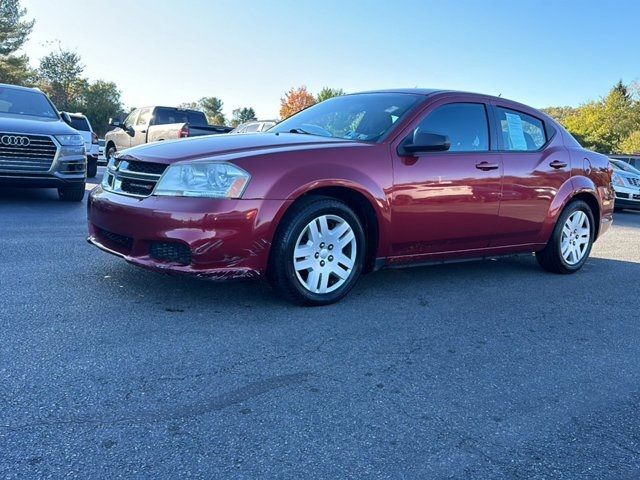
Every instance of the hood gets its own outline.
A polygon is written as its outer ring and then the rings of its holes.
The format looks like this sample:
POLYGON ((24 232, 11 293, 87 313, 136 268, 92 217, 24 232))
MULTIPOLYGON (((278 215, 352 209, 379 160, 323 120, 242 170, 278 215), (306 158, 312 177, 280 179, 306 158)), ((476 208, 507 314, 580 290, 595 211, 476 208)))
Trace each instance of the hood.
POLYGON ((257 133, 255 134, 225 134, 204 136, 178 140, 152 143, 124 150, 121 155, 134 157, 138 159, 168 164, 188 160, 193 160, 216 157, 227 160, 243 157, 277 152, 326 148, 336 146, 365 146, 366 144, 339 139, 311 135, 283 133, 257 133))
POLYGON ((0 117, 0 132, 7 133, 34 134, 50 135, 67 134, 73 134, 77 132, 60 119, 52 119, 41 117, 18 115, 2 114, 0 117))

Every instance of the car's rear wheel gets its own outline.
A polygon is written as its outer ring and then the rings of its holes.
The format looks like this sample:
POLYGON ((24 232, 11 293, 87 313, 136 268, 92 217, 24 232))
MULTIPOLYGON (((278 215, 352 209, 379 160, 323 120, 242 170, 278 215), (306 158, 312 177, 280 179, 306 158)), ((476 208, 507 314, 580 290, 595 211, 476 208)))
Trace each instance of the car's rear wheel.
POLYGON ((82 184, 74 187, 58 188, 58 195, 60 200, 70 202, 80 202, 83 200, 85 192, 85 185, 83 182, 82 184))
POLYGON ((336 199, 325 197, 311 197, 298 204, 294 205, 281 224, 272 245, 268 276, 271 283, 279 293, 289 300, 299 304, 310 305, 325 305, 338 301, 352 289, 361 273, 365 252, 365 239, 362 224, 355 212, 346 204, 336 199))
POLYGON ((588 258, 593 244, 595 233, 595 224, 592 210, 586 202, 579 200, 570 203, 561 214, 555 227, 552 235, 546 247, 541 251, 536 253, 536 257, 540 265, 545 269, 552 272, 564 274, 573 273, 581 269, 588 258))

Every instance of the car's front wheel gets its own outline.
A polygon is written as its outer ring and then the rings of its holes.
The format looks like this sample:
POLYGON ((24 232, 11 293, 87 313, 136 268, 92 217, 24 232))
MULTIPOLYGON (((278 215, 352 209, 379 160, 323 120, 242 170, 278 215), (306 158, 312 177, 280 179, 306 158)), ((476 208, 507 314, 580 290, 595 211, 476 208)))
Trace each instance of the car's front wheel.
POLYGON ((595 225, 592 211, 588 204, 580 199, 570 203, 561 214, 548 243, 542 251, 536 252, 537 261, 544 269, 555 273, 568 274, 580 270, 588 258, 592 247, 595 235, 595 225))
POLYGON ((365 237, 361 221, 353 210, 340 200, 326 197, 311 197, 292 207, 284 219, 273 241, 268 273, 269 281, 281 295, 293 302, 306 305, 325 305, 338 301, 352 289, 361 273, 365 255, 365 237))

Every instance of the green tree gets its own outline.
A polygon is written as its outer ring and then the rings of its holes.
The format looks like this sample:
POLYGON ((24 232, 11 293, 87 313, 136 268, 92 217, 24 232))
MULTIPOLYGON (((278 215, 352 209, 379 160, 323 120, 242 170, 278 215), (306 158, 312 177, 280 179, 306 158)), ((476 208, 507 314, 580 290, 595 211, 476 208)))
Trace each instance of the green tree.
POLYGON ((345 93, 343 89, 335 89, 328 87, 323 87, 317 95, 316 98, 316 102, 319 103, 325 100, 335 97, 344 95, 345 93))
POLYGON ((67 50, 59 49, 42 58, 38 70, 39 83, 42 89, 47 93, 58 109, 72 111, 79 110, 82 104, 82 95, 88 86, 87 81, 82 75, 84 68, 80 57, 77 53, 67 50))
POLYGON ((545 113, 558 121, 562 124, 564 124, 566 119, 570 116, 574 115, 578 112, 578 108, 567 106, 561 107, 550 107, 541 110, 545 113))
POLYGON ((619 148, 619 153, 628 154, 640 154, 640 130, 636 130, 630 134, 627 138, 622 141, 619 148))
POLYGON ((252 120, 256 120, 256 115, 254 109, 250 107, 246 107, 244 108, 240 108, 233 110, 232 115, 232 119, 231 124, 234 128, 241 124, 252 120))
POLYGON ((216 97, 204 97, 199 100, 198 104, 207 117, 209 123, 215 125, 226 125, 226 119, 223 113, 223 101, 216 97))
POLYGON ((88 117, 94 130, 99 136, 103 136, 110 128, 108 122, 110 117, 116 118, 123 109, 121 98, 121 93, 115 83, 99 80, 88 85, 82 95, 82 101, 80 110, 88 117))
POLYGON ((10 83, 23 85, 32 83, 34 78, 34 73, 29 66, 28 61, 28 57, 24 55, 16 55, 16 52, 23 46, 32 30, 34 24, 34 20, 28 21, 24 20, 26 13, 26 9, 21 8, 19 0, 0 0, 0 83, 10 83))

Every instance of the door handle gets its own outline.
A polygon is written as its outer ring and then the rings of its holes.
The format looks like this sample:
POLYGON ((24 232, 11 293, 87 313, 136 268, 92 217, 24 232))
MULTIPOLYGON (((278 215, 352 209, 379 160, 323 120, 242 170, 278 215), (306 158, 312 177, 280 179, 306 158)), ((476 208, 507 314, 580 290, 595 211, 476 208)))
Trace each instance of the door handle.
POLYGON ((480 170, 486 171, 495 170, 499 168, 499 164, 491 163, 484 161, 477 164, 476 163, 476 168, 480 170))
POLYGON ((550 166, 555 169, 561 169, 567 167, 567 164, 568 163, 557 160, 555 160, 550 163, 550 166))
POLYGON ((147 133, 147 130, 141 130, 140 133, 145 134, 147 133))

